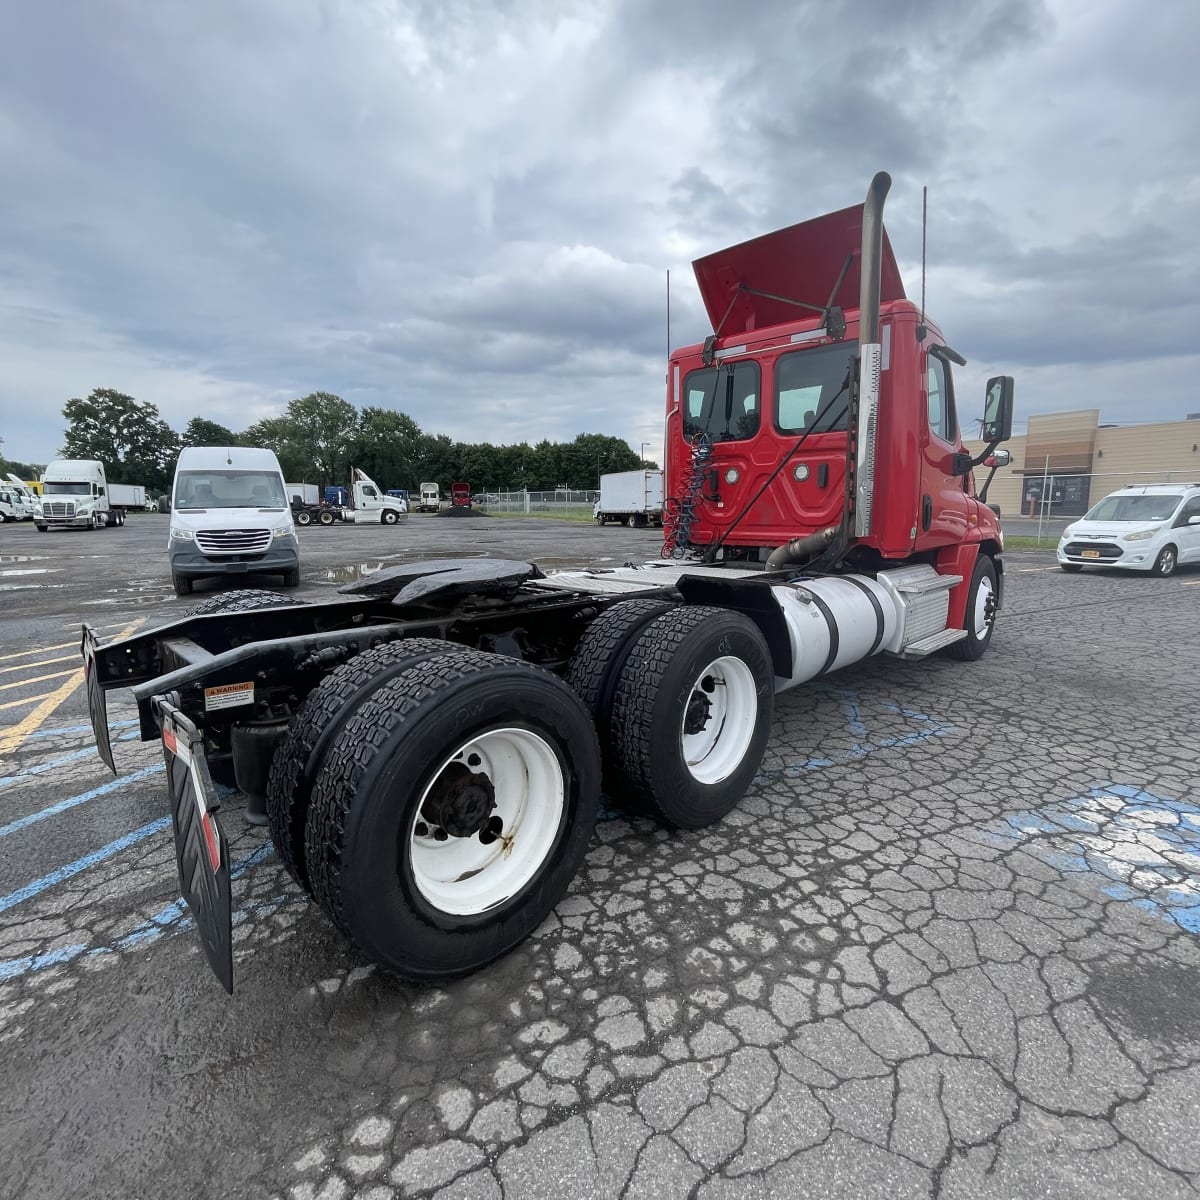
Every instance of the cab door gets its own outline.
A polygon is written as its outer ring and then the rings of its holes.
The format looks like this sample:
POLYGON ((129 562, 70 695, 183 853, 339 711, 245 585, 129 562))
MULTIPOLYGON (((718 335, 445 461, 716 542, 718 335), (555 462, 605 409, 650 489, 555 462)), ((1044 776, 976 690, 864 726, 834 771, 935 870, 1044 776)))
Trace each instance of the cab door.
POLYGON ((966 491, 966 477, 953 474, 954 455, 959 449, 959 435, 950 364, 937 354, 926 351, 924 357, 926 361, 922 435, 921 492, 919 499, 916 548, 921 549, 962 541, 967 533, 969 500, 966 491))
POLYGON ((374 512, 378 512, 382 507, 382 503, 377 489, 372 484, 361 484, 361 507, 363 511, 374 512))

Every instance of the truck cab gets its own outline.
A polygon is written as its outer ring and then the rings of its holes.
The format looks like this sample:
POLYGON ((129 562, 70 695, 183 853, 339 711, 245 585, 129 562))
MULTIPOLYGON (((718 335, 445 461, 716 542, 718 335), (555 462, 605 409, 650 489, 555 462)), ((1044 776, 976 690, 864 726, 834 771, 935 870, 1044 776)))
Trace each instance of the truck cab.
POLYGON ((59 459, 48 464, 42 478, 42 499, 35 527, 42 533, 52 528, 77 528, 100 529, 109 523, 108 487, 103 463, 96 460, 59 459))
POLYGON ((344 520, 356 523, 374 523, 393 524, 407 520, 408 510, 407 500, 386 493, 360 469, 351 468, 352 507, 343 513, 344 520))
MULTIPOLYGON (((960 576, 951 593, 950 624, 959 625, 976 557, 983 552, 998 564, 1003 542, 998 519, 975 489, 974 462, 964 447, 953 369, 966 361, 947 344, 939 326, 907 299, 886 231, 877 229, 878 261, 867 269, 879 293, 860 304, 860 269, 871 236, 864 238, 864 205, 858 205, 757 238, 698 260, 693 267, 715 333, 700 344, 685 347, 670 355, 666 411, 667 533, 664 555, 752 563, 819 562, 824 546, 840 541, 838 565, 875 570, 906 564, 931 564, 939 574, 960 576), (781 541, 807 547, 790 555, 781 553, 781 541)), ((989 449, 1009 435, 1012 381, 1001 377, 988 386, 995 417, 989 449)))
POLYGON ((465 481, 451 482, 450 491, 451 507, 471 507, 471 492, 470 483, 465 481))

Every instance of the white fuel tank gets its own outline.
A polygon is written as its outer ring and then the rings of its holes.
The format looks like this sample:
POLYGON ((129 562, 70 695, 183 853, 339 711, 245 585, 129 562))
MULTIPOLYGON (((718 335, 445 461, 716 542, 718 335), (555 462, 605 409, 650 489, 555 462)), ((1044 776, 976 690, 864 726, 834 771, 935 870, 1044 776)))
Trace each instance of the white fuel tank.
POLYGON ((792 650, 792 672, 789 679, 776 678, 776 690, 780 691, 878 653, 885 645, 895 643, 902 617, 890 592, 873 578, 854 574, 800 580, 794 583, 773 586, 771 590, 785 618, 792 650))

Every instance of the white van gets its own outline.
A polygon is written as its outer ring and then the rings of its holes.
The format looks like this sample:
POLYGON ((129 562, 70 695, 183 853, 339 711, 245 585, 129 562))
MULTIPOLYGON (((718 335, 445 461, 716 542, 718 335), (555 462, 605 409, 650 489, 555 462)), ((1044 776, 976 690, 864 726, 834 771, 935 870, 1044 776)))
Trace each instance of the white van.
POLYGON ((268 449, 239 447, 186 447, 179 453, 172 493, 171 522, 168 550, 173 583, 177 595, 189 595, 196 579, 223 575, 280 574, 285 588, 299 585, 299 547, 280 466, 274 453, 268 449))

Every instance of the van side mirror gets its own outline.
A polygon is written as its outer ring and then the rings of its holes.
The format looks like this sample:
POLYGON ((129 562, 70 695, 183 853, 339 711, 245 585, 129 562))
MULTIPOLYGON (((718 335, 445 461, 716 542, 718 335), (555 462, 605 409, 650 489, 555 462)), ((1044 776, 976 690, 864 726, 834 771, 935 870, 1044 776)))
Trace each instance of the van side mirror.
POLYGON ((986 389, 984 414, 981 433, 981 438, 984 442, 995 443, 1006 441, 1011 437, 1013 410, 1014 381, 1012 377, 1000 376, 989 379, 986 389))

